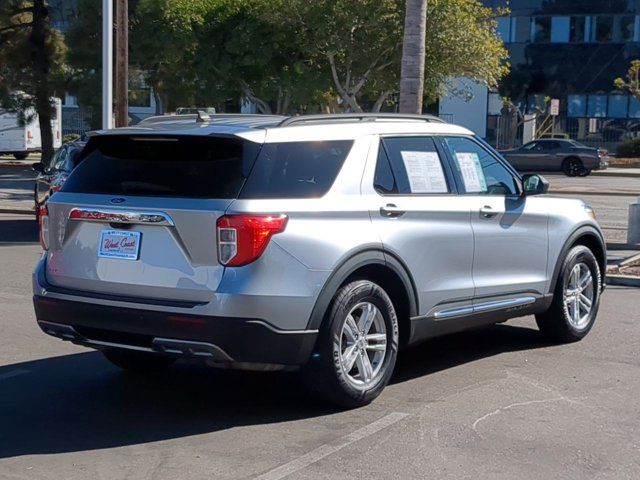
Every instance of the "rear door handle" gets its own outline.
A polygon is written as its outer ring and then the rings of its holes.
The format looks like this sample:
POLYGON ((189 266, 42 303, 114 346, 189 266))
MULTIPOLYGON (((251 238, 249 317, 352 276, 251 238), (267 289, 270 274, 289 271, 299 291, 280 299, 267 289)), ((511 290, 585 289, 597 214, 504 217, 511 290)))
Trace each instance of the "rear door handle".
POLYGON ((485 205, 484 207, 480 208, 480 213, 483 218, 490 218, 496 215, 498 213, 489 206, 485 205))
POLYGON ((394 204, 388 204, 380 208, 380 212, 382 216, 389 217, 399 217, 405 214, 407 212, 406 211, 399 208, 394 204))

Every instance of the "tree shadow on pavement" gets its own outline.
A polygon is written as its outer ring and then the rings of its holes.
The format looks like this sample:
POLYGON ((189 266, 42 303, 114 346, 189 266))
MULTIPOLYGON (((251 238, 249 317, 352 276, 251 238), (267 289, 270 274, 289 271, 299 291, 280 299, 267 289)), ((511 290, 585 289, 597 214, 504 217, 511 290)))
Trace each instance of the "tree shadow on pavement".
POLYGON ((0 248, 4 245, 11 244, 17 245, 22 244, 38 243, 38 227, 34 216, 28 216, 28 215, 16 217, 12 215, 10 218, 0 218, 0 248))
MULTIPOLYGON (((219 431, 239 426, 275 423, 332 414, 335 410, 314 398, 303 388, 298 374, 279 372, 264 373, 217 370, 189 362, 179 362, 166 373, 149 376, 140 376, 124 373, 112 366, 97 352, 88 352, 8 365, 0 368, 0 458, 28 455, 83 451, 138 444, 219 431)), ((406 352, 400 358, 392 383, 398 383, 504 352, 542 347, 537 330, 508 326, 497 326, 488 329, 436 339, 406 352)))

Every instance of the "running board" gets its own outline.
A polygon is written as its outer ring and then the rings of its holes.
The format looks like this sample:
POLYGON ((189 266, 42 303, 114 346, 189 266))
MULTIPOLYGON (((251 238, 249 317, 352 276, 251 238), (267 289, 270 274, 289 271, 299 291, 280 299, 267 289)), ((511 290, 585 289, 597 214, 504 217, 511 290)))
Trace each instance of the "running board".
POLYGON ((481 313, 502 310, 509 310, 532 304, 536 302, 536 298, 532 296, 527 296, 525 297, 521 297, 503 300, 487 302, 478 304, 472 306, 458 307, 446 309, 435 312, 434 317, 436 320, 440 320, 465 316, 476 313, 481 313))

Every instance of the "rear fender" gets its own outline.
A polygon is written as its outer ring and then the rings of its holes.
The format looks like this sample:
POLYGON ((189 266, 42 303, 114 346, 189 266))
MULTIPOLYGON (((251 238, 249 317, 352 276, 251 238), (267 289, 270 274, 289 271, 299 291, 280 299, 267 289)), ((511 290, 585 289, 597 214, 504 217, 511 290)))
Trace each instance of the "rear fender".
POLYGON ((406 268, 399 259, 381 250, 373 249, 359 252, 355 254, 344 261, 333 272, 323 287, 312 311, 307 329, 319 329, 324 319, 326 313, 336 292, 349 276, 357 270, 368 265, 377 264, 390 268, 401 279, 409 300, 409 313, 410 317, 416 316, 418 311, 417 295, 415 286, 406 268))

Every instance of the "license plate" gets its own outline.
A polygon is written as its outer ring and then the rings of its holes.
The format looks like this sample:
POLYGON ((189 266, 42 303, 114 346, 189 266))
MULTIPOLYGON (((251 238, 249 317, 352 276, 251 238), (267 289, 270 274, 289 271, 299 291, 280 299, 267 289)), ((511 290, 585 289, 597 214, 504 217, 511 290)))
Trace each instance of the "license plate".
POLYGON ((141 233, 133 231, 109 230, 102 230, 100 234, 100 241, 98 253, 98 257, 123 259, 128 260, 137 260, 139 255, 141 233))

